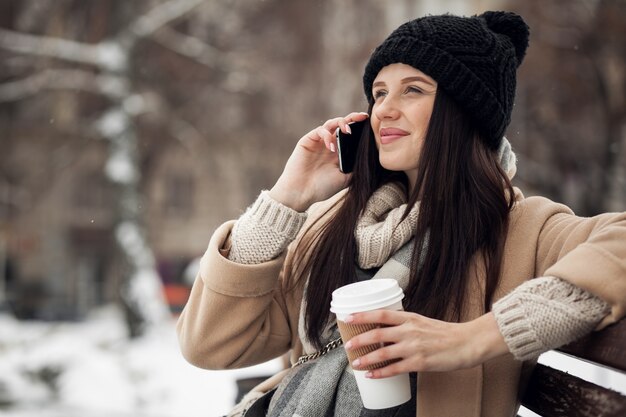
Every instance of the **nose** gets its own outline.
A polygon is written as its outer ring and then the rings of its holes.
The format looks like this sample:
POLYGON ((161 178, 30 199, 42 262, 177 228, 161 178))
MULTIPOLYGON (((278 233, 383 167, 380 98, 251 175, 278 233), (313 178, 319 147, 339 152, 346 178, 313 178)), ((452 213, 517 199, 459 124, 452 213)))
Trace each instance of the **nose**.
POLYGON ((380 103, 377 103, 374 105, 373 112, 379 120, 393 120, 398 118, 400 114, 399 108, 398 108, 395 97, 391 95, 387 95, 382 99, 380 103))

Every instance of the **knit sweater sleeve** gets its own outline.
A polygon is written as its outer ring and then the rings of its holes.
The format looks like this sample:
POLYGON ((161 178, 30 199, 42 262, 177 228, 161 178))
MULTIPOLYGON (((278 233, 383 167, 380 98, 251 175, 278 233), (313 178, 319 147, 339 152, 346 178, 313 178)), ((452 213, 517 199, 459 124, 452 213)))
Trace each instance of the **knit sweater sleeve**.
POLYGON ((276 201, 269 196, 267 191, 263 191, 256 200, 237 221, 232 231, 231 240, 231 248, 228 256, 229 260, 242 264, 259 264, 273 259, 280 255, 295 238, 307 218, 307 214, 298 212, 276 201))
POLYGON ((610 312, 610 305, 592 294, 564 280, 553 277, 541 277, 526 282, 494 304, 493 311, 499 328, 511 353, 519 360, 534 359, 542 353, 573 341, 592 331, 604 316, 610 312))

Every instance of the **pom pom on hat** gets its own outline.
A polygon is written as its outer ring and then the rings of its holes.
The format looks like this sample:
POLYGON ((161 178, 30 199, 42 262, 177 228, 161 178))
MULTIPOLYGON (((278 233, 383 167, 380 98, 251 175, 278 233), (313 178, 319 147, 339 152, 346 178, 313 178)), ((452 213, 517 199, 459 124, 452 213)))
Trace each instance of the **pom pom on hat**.
POLYGON ((369 102, 373 104, 372 85, 378 73, 383 67, 395 63, 404 63, 420 70, 437 81, 438 87, 458 103, 474 122, 486 144, 494 151, 499 147, 511 117, 515 95, 517 68, 524 58, 528 44, 529 30, 522 18, 514 13, 491 11, 478 16, 465 17, 446 14, 419 18, 405 23, 392 32, 386 40, 376 48, 366 66, 363 77, 364 91, 369 102))
POLYGON ((485 20, 489 29, 495 32, 509 37, 515 48, 517 60, 518 67, 522 62, 529 44, 529 27, 519 15, 510 12, 496 11, 488 11, 478 16, 485 20))

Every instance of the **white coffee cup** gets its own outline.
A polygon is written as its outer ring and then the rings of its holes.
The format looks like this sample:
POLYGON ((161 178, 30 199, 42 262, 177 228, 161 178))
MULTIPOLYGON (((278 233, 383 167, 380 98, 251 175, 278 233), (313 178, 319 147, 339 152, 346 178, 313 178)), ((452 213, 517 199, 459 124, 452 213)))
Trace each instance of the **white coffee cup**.
MULTIPOLYGON (((392 279, 373 279, 347 285, 339 288, 333 292, 330 311, 336 314, 344 343, 347 343, 346 337, 353 337, 356 333, 366 331, 381 325, 349 327, 352 325, 344 323, 345 317, 353 313, 383 309, 403 311, 402 302, 404 295, 396 280, 392 279)), ((411 394, 409 373, 378 379, 365 378, 366 370, 353 370, 364 407, 368 409, 382 409, 397 406, 411 400, 411 394)), ((359 354, 361 355, 378 348, 381 346, 373 346, 359 354)), ((349 352, 349 358, 355 352, 349 352)))

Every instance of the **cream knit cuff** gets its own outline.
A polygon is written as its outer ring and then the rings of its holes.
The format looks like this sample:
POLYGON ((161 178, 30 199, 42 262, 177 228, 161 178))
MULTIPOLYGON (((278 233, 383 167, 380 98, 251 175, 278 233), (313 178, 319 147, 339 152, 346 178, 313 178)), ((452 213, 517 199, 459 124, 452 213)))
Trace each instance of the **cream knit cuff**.
POLYGON ((492 310, 500 330, 511 353, 519 360, 526 360, 536 358, 542 353, 569 343, 589 333, 610 310, 610 306, 604 301, 564 280, 553 277, 541 277, 526 282, 495 303, 492 310))
POLYGON ((229 254, 229 259, 235 262, 245 264, 256 264, 266 262, 279 256, 296 237, 307 217, 307 213, 300 213, 276 201, 269 196, 268 191, 264 190, 257 199, 238 220, 233 228, 231 236, 231 250, 229 254))
POLYGON ((532 325, 526 317, 522 298, 517 296, 514 292, 495 303, 492 310, 499 328, 510 351, 516 359, 521 360, 538 357, 542 353, 549 350, 539 339, 532 325))

